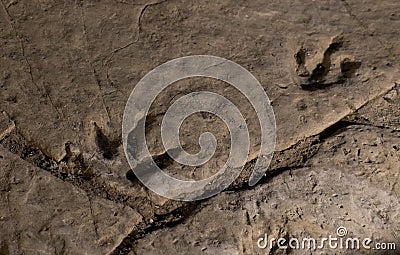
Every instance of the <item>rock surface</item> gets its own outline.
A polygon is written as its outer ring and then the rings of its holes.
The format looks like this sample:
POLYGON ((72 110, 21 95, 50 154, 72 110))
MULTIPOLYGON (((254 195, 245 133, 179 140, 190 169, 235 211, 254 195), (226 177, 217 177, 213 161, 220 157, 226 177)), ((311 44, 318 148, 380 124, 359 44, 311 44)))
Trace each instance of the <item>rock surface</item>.
MULTIPOLYGON (((399 242, 398 198, 399 194, 400 66, 400 4, 398 0, 373 1, 369 0, 314 1, 304 0, 205 1, 193 2, 176 0, 144 1, 34 1, 0 0, 0 139, 1 213, 0 254, 161 254, 277 254, 297 251, 261 250, 256 247, 256 240, 266 233, 277 236, 301 236, 322 237, 334 233, 339 225, 345 226, 351 235, 373 237, 375 241, 399 242), (138 181, 128 165, 121 143, 121 125, 124 108, 130 93, 140 79, 153 68, 172 59, 193 54, 207 54, 227 58, 245 67, 258 79, 271 100, 277 123, 277 146, 269 171, 256 187, 250 188, 247 183, 260 143, 260 129, 256 113, 246 98, 228 84, 207 78, 190 78, 174 83, 155 99, 146 122, 147 141, 155 161, 168 173, 184 178, 203 179, 216 173, 229 156, 229 131, 219 118, 205 113, 191 115, 181 126, 181 142, 187 152, 194 153, 199 150, 198 137, 207 130, 216 136, 218 146, 214 157, 200 168, 184 166, 172 161, 166 153, 160 138, 160 124, 166 111, 180 97, 191 92, 205 90, 221 94, 237 105, 248 124, 251 147, 245 170, 226 192, 206 201, 189 203, 167 200, 151 192, 138 181)), ((387 254, 376 251, 362 251, 371 254, 387 254)))
POLYGON ((142 220, 140 215, 131 208, 106 200, 88 195, 86 192, 60 180, 50 174, 43 171, 22 160, 0 146, 0 160, 1 164, 0 181, 0 254, 109 254, 122 240, 125 236, 135 229, 142 220))
POLYGON ((363 239, 370 238, 376 242, 394 243, 399 247, 400 224, 399 211, 400 177, 398 169, 400 162, 400 151, 392 147, 400 143, 400 133, 372 127, 351 126, 346 130, 326 140, 316 155, 308 161, 305 167, 283 173, 272 178, 256 188, 240 192, 233 191, 225 192, 207 201, 202 209, 184 223, 173 228, 158 230, 137 241, 135 245, 135 254, 158 254, 161 250, 176 254, 337 254, 397 254, 396 251, 384 251, 380 252, 363 249, 358 250, 330 249, 326 243, 325 249, 310 250, 306 249, 279 250, 275 241, 272 248, 259 249, 256 241, 267 233, 270 238, 298 238, 301 243, 302 238, 312 238, 319 240, 330 235, 337 237, 336 230, 343 225, 347 230, 347 237, 363 239))

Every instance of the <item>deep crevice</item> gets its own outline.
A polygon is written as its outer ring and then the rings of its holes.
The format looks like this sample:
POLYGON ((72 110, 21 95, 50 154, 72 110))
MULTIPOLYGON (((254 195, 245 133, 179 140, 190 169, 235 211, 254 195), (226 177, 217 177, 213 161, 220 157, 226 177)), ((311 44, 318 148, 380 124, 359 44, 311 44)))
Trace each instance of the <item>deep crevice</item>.
POLYGON ((191 217, 195 215, 202 208, 199 205, 203 204, 206 200, 201 201, 192 202, 185 206, 178 208, 167 214, 155 216, 155 221, 145 228, 133 231, 125 237, 121 243, 109 254, 112 255, 125 255, 134 250, 134 248, 136 241, 143 238, 147 235, 151 233, 160 229, 167 228, 172 228, 178 225, 183 223, 191 217))

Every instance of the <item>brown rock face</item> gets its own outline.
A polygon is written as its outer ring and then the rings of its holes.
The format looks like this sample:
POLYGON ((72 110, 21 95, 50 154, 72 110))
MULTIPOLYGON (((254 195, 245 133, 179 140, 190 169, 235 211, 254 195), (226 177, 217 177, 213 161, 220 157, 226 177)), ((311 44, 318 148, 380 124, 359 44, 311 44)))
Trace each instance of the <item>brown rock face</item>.
POLYGON ((130 208, 104 199, 98 198, 88 194, 84 191, 60 180, 48 173, 33 166, 0 147, 0 161, 2 166, 0 176, 0 193, 1 244, 2 254, 107 254, 117 246, 127 234, 134 230, 141 221, 141 216, 130 208))
POLYGON ((400 40, 400 2, 396 0, 374 1, 370 0, 312 1, 308 0, 198 1, 162 0, 158 2, 121 0, 115 1, 35 1, 1 0, 0 15, 0 254, 338 254, 400 254, 399 206, 400 140, 400 40), (251 103, 237 89, 221 81, 202 77, 184 79, 174 83, 157 96, 146 118, 146 137, 153 160, 168 174, 183 179, 204 179, 218 172, 229 157, 230 143, 229 130, 220 118, 205 112, 193 114, 183 122, 179 132, 182 146, 189 154, 200 151, 198 139, 205 132, 211 132, 217 140, 217 149, 211 160, 199 167, 182 165, 170 158, 162 143, 160 126, 167 109, 181 97, 194 91, 210 91, 226 97, 237 107, 245 118, 250 138, 250 150, 244 171, 226 191, 205 201, 183 203, 160 197, 142 185, 130 169, 122 145, 122 121, 125 104, 134 87, 145 74, 166 61, 189 55, 214 55, 231 60, 243 66, 255 76, 270 99, 276 117, 277 139, 274 157, 265 176, 254 188, 246 185, 261 144, 260 124, 251 103), (263 249, 257 248, 257 240, 267 234, 276 238, 305 237, 322 238, 335 234, 339 226, 345 226, 349 237, 370 238, 375 242, 395 243, 398 250, 315 250, 279 249, 278 244, 263 249))

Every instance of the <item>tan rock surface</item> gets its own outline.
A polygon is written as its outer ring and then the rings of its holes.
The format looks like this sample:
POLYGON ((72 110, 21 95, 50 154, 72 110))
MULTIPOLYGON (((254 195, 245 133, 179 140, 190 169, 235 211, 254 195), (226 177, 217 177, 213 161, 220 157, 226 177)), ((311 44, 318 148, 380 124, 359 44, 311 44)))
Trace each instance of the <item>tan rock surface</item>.
POLYGON ((376 242, 394 243, 399 247, 400 224, 399 211, 400 177, 398 167, 400 163, 400 152, 391 146, 400 144, 400 134, 381 129, 352 126, 347 130, 329 138, 321 147, 320 151, 302 168, 285 172, 272 178, 256 188, 239 192, 233 191, 225 192, 205 202, 202 209, 183 223, 174 227, 156 231, 137 241, 134 247, 135 254, 159 254, 159 251, 167 251, 172 254, 397 254, 396 251, 377 251, 362 249, 358 250, 332 249, 318 249, 314 251, 304 250, 279 250, 275 241, 273 249, 261 249, 257 247, 257 240, 267 234, 271 238, 304 238, 312 238, 319 240, 330 235, 337 238, 336 229, 343 225, 348 231, 347 237, 363 239, 370 238, 376 242))
POLYGON ((0 240, 1 254, 108 254, 117 246, 127 234, 134 230, 141 221, 141 216, 131 208, 106 200, 92 196, 68 183, 62 181, 20 159, 0 146, 0 189, 0 223, 0 240))
MULTIPOLYGON (((338 224, 344 224, 353 235, 373 235, 379 239, 398 242, 399 148, 398 134, 399 128, 400 4, 398 0, 374 1, 370 0, 312 1, 308 0, 196 1, 162 0, 158 2, 121 0, 115 1, 39 1, 1 0, 0 21, 0 134, 2 190, 0 211, 5 216, 1 220, 3 232, 0 253, 34 253, 41 250, 44 254, 105 254, 114 250, 113 254, 207 253, 211 254, 260 253, 253 240, 266 231, 279 235, 333 234, 338 224), (250 71, 260 82, 271 100, 277 123, 277 142, 276 151, 267 175, 256 187, 250 189, 246 184, 260 144, 260 129, 255 112, 247 100, 228 84, 205 78, 186 79, 173 84, 156 99, 147 118, 147 140, 156 162, 168 173, 186 178, 202 179, 216 173, 227 159, 229 150, 229 133, 219 118, 205 114, 195 114, 186 120, 181 129, 181 141, 187 151, 193 153, 199 149, 198 136, 207 130, 215 135, 219 143, 214 157, 201 168, 183 166, 168 159, 160 138, 160 123, 165 112, 179 97, 191 92, 203 90, 219 93, 232 101, 246 118, 250 135, 251 149, 245 171, 226 192, 206 201, 194 203, 182 203, 161 198, 144 187, 130 170, 121 145, 121 123, 125 104, 134 86, 149 71, 168 60, 193 54, 211 54, 235 61, 250 71), (11 221, 9 208, 13 209, 18 221, 11 221), (69 223, 66 227, 62 221, 65 216, 69 223)), ((275 248, 270 254, 280 254, 275 248)))

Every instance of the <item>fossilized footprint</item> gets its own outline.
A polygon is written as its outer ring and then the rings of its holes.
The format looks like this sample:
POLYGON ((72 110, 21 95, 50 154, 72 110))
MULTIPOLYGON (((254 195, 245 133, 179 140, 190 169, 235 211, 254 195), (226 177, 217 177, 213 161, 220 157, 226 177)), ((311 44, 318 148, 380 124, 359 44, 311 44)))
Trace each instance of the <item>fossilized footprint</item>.
POLYGON ((333 36, 327 43, 321 42, 316 46, 308 45, 307 42, 303 42, 301 47, 298 49, 294 55, 295 63, 296 63, 295 72, 293 76, 294 83, 300 86, 304 89, 311 90, 322 89, 335 84, 339 84, 344 82, 355 74, 357 69, 361 66, 361 62, 356 60, 353 56, 340 53, 340 50, 345 42, 342 36, 333 36))

